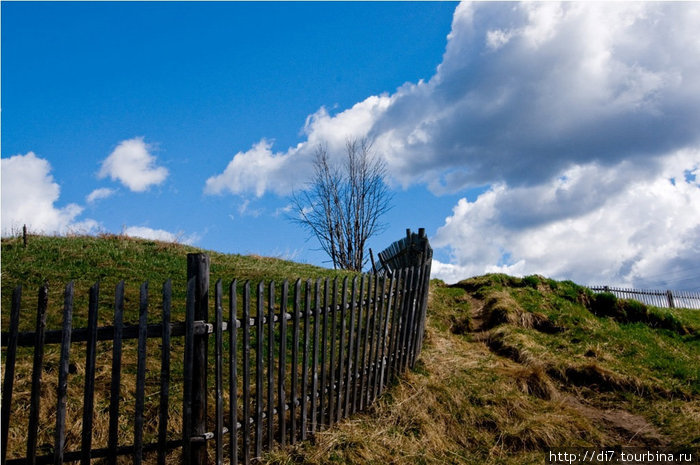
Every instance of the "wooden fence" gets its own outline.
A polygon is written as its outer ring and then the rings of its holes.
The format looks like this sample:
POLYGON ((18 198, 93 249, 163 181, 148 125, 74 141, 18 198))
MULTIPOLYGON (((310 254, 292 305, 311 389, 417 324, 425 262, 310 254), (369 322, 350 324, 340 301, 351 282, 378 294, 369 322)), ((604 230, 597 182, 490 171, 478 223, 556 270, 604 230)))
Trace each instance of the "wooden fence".
POLYGON ((645 290, 604 286, 593 286, 589 288, 595 292, 610 292, 619 298, 628 299, 632 299, 648 305, 665 308, 677 308, 700 309, 700 293, 696 292, 686 291, 656 290, 645 290))
POLYGON ((209 318, 209 257, 204 254, 188 254, 185 322, 171 322, 172 283, 168 280, 162 287, 162 322, 148 325, 149 306, 153 307, 147 282, 140 287, 138 324, 124 324, 124 283, 117 284, 113 303, 114 324, 98 328, 99 282, 90 289, 87 328, 72 329, 74 284, 66 285, 63 304, 63 327, 59 330, 46 330, 46 317, 49 307, 47 286, 39 290, 35 332, 18 332, 22 287, 13 291, 9 331, 2 333, 2 347, 6 347, 2 393, 2 465, 60 463, 78 461, 88 465, 93 458, 104 458, 115 465, 119 456, 130 456, 139 465, 149 453, 156 453, 150 460, 164 465, 175 449, 181 449, 182 462, 195 464, 214 463, 247 464, 274 446, 298 442, 356 412, 367 408, 396 376, 416 362, 422 344, 431 262, 422 258, 419 263, 384 274, 359 275, 341 280, 319 279, 315 281, 240 283, 235 279, 225 287, 220 279, 214 285, 213 319, 209 318), (25 456, 7 458, 8 432, 12 422, 12 398, 18 347, 34 347, 30 405, 25 409, 29 415, 25 456), (97 341, 112 341, 111 378, 109 385, 109 425, 107 447, 93 447, 95 408, 95 367, 106 360, 97 361, 97 341), (129 339, 138 341, 136 379, 133 414, 133 439, 126 444, 119 443, 120 405, 127 401, 122 385, 122 344, 129 339), (83 359, 85 377, 82 400, 82 430, 79 450, 66 450, 66 404, 73 401, 66 392, 71 366, 83 359), (43 359, 45 345, 60 344, 55 419, 41 418, 43 359), (160 357, 159 393, 156 406, 147 409, 144 392, 147 358, 160 357), (171 348, 175 339, 184 338, 183 373, 177 375, 171 368, 171 348), (175 437, 168 430, 169 413, 174 402, 182 402, 182 432, 175 437), (53 429, 53 454, 41 453, 36 444, 39 430, 53 429), (157 423, 157 437, 149 442, 144 439, 144 425, 157 423), (160 354, 148 353, 147 339, 157 338, 161 344, 160 354), (73 346, 81 341, 86 346, 84 357, 75 353, 73 346), (183 384, 180 398, 171 395, 175 383, 183 384), (157 420, 146 415, 157 410, 157 420))

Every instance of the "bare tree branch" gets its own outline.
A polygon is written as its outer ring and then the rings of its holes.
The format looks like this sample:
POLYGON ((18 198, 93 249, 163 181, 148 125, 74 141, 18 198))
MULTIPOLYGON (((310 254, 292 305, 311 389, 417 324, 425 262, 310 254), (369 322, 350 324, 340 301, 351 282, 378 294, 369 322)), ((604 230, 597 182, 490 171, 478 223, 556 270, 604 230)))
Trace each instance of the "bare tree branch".
POLYGON ((392 196, 384 181, 387 173, 385 163, 372 152, 372 142, 366 139, 348 139, 346 143, 345 163, 341 167, 331 166, 327 146, 319 145, 316 150, 314 161, 314 174, 305 191, 292 193, 292 205, 295 216, 291 219, 300 224, 316 237, 322 248, 329 256, 335 268, 361 271, 366 261, 364 254, 367 240, 386 226, 380 222, 380 217, 390 209, 392 196))

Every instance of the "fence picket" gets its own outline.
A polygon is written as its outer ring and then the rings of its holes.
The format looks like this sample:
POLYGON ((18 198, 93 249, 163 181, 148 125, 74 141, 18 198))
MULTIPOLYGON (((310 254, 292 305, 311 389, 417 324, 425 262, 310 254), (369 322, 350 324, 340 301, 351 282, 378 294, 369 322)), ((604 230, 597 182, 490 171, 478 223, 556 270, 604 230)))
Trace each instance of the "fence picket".
POLYGON ((161 354, 160 391, 158 431, 158 465, 165 465, 166 461, 167 428, 169 417, 168 411, 169 407, 170 365, 170 359, 171 347, 170 340, 171 332, 170 319, 172 292, 172 283, 169 278, 163 285, 162 294, 162 321, 161 354))
POLYGON ((256 336, 256 390, 255 433, 255 457, 258 458, 262 456, 262 438, 263 416, 263 356, 264 310, 264 283, 260 281, 257 287, 256 336))
MULTIPOLYGON (((366 319, 365 321, 362 341, 361 346, 362 351, 361 356, 361 361, 359 377, 360 382, 359 395, 359 409, 363 410, 365 406, 365 401, 366 377, 365 375, 367 371, 366 353, 369 334, 369 328, 371 301, 372 277, 368 275, 368 281, 367 292, 365 302, 366 319)), ((376 286, 376 278, 375 280, 375 288, 376 286)))
POLYGON ((311 405, 311 430, 316 432, 318 425, 318 405, 320 401, 320 395, 317 395, 318 391, 318 370, 319 342, 319 327, 320 305, 320 278, 315 281, 314 303, 313 318, 314 323, 313 336, 313 345, 312 349, 313 353, 312 358, 312 386, 311 390, 312 394, 311 405))
POLYGON ((113 465, 117 464, 117 455, 119 424, 119 406, 121 383, 122 357, 122 346, 124 323, 124 282, 123 280, 118 283, 114 293, 114 335, 112 339, 112 379, 110 387, 109 404, 109 438, 107 442, 107 446, 111 452, 109 462, 113 465))
POLYGON ((282 293, 280 303, 280 334, 278 384, 278 404, 279 442, 283 447, 286 443, 286 405, 285 392, 286 366, 287 344, 287 316, 288 281, 284 280, 282 287, 282 293))
POLYGON ((72 280, 66 287, 64 293, 64 305, 62 330, 63 334, 61 345, 58 372, 57 405, 56 414, 56 425, 54 449, 54 464, 61 465, 64 461, 66 415, 66 408, 69 367, 69 360, 72 326, 73 299, 74 293, 74 284, 72 280))
POLYGON ((344 416, 342 407, 343 407, 342 397, 343 385, 344 355, 344 343, 346 328, 346 323, 345 319, 346 315, 347 297, 347 290, 348 278, 347 276, 343 278, 340 316, 340 326, 338 358, 339 368, 338 367, 336 390, 336 404, 337 414, 336 418, 339 420, 344 416))
POLYGON ((229 386, 230 412, 229 427, 231 432, 229 440, 230 465, 238 465, 238 432, 239 428, 238 423, 238 384, 237 361, 238 347, 237 292, 237 280, 235 279, 230 283, 229 290, 229 322, 230 326, 229 341, 229 364, 230 382, 229 386))
POLYGON ((147 342, 147 317, 148 295, 148 283, 146 282, 141 285, 140 292, 139 322, 138 329, 139 333, 138 344, 136 390, 134 422, 134 453, 133 458, 134 464, 139 465, 142 463, 143 445, 144 410, 145 400, 145 378, 147 342))
MULTIPOLYGON (((219 278, 215 284, 215 326, 214 330, 215 340, 215 436, 215 461, 216 465, 221 465, 223 461, 223 440, 224 424, 223 391, 223 318, 222 295, 222 280, 219 278)), ((232 434, 236 434, 234 429, 232 434)))
POLYGON ((94 381, 96 357, 96 343, 97 321, 99 290, 99 281, 90 288, 89 301, 88 326, 88 337, 86 355, 85 382, 84 389, 82 436, 81 443, 81 465, 89 465, 91 458, 92 432, 94 399, 94 381))
POLYGON ((44 335, 46 324, 46 314, 48 303, 48 287, 46 283, 39 288, 38 298, 36 324, 36 336, 34 348, 29 419, 27 439, 27 461, 32 465, 36 463, 36 453, 38 430, 38 425, 41 395, 40 391, 43 368, 44 348, 44 335))
POLYGON ((350 315, 348 341, 345 387, 344 412, 346 417, 351 414, 350 403, 353 368, 352 357, 353 359, 354 329, 356 298, 357 276, 354 276, 352 283, 351 290, 350 307, 349 311, 350 315))
POLYGON ((308 404, 307 399, 309 395, 308 389, 309 353, 310 313, 310 293, 311 281, 307 279, 305 287, 304 314, 304 328, 303 343, 302 366, 302 381, 301 404, 301 439, 304 440, 307 438, 308 404))
POLYGON ((244 285, 242 317, 241 320, 243 332, 243 347, 242 351, 243 375, 242 385, 243 391, 243 408, 242 421, 243 430, 242 434, 243 462, 246 465, 250 464, 250 367, 250 282, 246 281, 244 285))
POLYGON ((351 412, 354 413, 357 411, 358 393, 360 371, 360 357, 361 330, 363 311, 364 288, 365 277, 361 275, 360 280, 360 285, 359 296, 357 304, 357 313, 358 311, 357 324, 356 339, 354 353, 354 363, 353 384, 352 389, 351 412))
POLYGON ((268 286, 268 305, 267 322, 268 326, 267 347, 267 412, 267 423, 268 449, 272 449, 274 437, 274 401, 273 397, 274 389, 274 311, 275 305, 274 292, 275 284, 272 280, 268 286))
POLYGON ((321 386, 319 398, 319 410, 320 418, 319 422, 322 429, 326 425, 325 404, 329 390, 327 384, 327 371, 328 369, 326 364, 327 344, 328 340, 327 336, 328 328, 328 278, 324 278, 323 297, 323 308, 321 352, 321 386))
POLYGON ((185 346, 184 357, 183 390, 183 427, 182 431, 183 453, 184 460, 187 461, 191 457, 192 415, 192 396, 193 374, 194 344, 195 293, 196 279, 194 275, 188 278, 186 296, 185 346))
POLYGON ((373 388, 373 380, 374 356, 373 354, 375 346, 376 327, 377 323, 376 320, 378 308, 379 284, 379 276, 375 274, 373 278, 374 279, 373 294, 371 309, 371 320, 368 319, 369 343, 369 347, 367 356, 366 383, 364 395, 365 401, 365 406, 369 405, 371 401, 371 395, 373 388))
POLYGON ((298 367, 299 333, 300 315, 300 278, 295 281, 294 294, 293 323, 292 357, 291 376, 291 394, 290 417, 290 440, 291 444, 295 444, 297 435, 297 394, 298 376, 299 378, 298 367))
POLYGON ((18 342, 18 335, 22 288, 19 284, 13 291, 12 298, 9 333, 7 349, 4 369, 5 370, 2 389, 1 411, 2 441, 2 465, 5 465, 7 453, 7 449, 11 403, 13 391, 14 375, 18 342))
POLYGON ((334 402, 335 368, 335 345, 337 326, 337 278, 334 278, 333 282, 331 298, 331 312, 330 339, 330 363, 329 367, 330 375, 328 391, 328 424, 330 428, 334 423, 334 411, 335 413, 334 402))

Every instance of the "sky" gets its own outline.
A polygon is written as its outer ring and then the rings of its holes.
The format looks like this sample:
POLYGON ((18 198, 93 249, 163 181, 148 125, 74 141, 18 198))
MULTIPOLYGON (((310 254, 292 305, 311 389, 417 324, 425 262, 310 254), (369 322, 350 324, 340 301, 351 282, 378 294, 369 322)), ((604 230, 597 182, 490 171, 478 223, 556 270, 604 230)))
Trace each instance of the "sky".
POLYGON ((493 271, 520 276, 534 274, 581 283, 700 291, 700 3, 590 3, 313 2, 309 3, 141 2, 1 2, 2 236, 17 234, 26 223, 31 231, 49 234, 119 234, 180 242, 226 253, 259 254, 330 267, 317 242, 292 220, 290 193, 306 188, 316 147, 325 143, 333 161, 340 162, 347 139, 369 137, 376 155, 386 163, 393 207, 384 218, 386 229, 368 242, 376 253, 411 230, 424 226, 434 249, 433 276, 452 282, 493 271))

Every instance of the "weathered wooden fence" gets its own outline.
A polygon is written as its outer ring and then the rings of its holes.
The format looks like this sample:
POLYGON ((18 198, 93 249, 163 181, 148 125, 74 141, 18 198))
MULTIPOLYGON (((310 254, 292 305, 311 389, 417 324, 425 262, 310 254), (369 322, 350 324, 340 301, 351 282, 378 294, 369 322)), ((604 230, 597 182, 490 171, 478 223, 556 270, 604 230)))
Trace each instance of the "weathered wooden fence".
POLYGON ((621 288, 605 286, 591 286, 590 289, 595 292, 610 292, 619 298, 636 300, 647 305, 665 308, 677 308, 700 309, 700 293, 696 292, 686 291, 656 290, 646 290, 626 288, 621 288))
POLYGON ((138 324, 124 324, 124 282, 117 285, 113 302, 114 324, 98 328, 99 282, 89 290, 88 328, 72 329, 74 284, 65 286, 62 330, 46 330, 46 315, 49 308, 48 289, 43 285, 38 295, 36 331, 18 332, 22 288, 13 291, 9 331, 2 333, 2 347, 6 347, 2 393, 2 465, 60 463, 80 460, 83 465, 98 457, 116 464, 118 456, 131 456, 133 463, 140 464, 148 452, 155 452, 157 463, 164 464, 171 450, 181 448, 183 463, 248 463, 276 444, 294 443, 370 405, 399 373, 415 364, 422 344, 430 270, 427 238, 420 258, 407 268, 391 269, 391 273, 358 275, 340 281, 324 279, 277 283, 240 283, 235 279, 225 287, 220 279, 214 285, 213 320, 209 315, 209 258, 204 254, 188 254, 188 275, 184 322, 171 322, 172 283, 168 280, 162 287, 162 322, 148 325, 149 287, 145 282, 140 289, 138 324), (25 456, 6 458, 13 409, 12 398, 18 347, 34 347, 30 403, 27 409, 29 417, 25 456), (109 425, 107 447, 93 448, 95 409, 95 366, 108 361, 97 361, 97 341, 112 341, 111 376, 108 413, 109 425), (129 339, 138 341, 132 441, 127 444, 119 444, 120 404, 127 400, 122 386, 122 344, 129 339), (66 403, 71 402, 66 389, 72 365, 79 359, 84 360, 83 414, 80 450, 66 450, 66 403), (156 406, 158 430, 156 440, 144 441, 144 422, 153 423, 157 420, 146 417, 145 381, 149 338, 160 339, 160 388, 156 406), (50 344, 60 344, 55 420, 40 417, 44 347, 50 344), (184 373, 174 374, 171 368, 171 346, 173 338, 184 338, 184 373), (182 404, 182 432, 176 437, 168 434, 168 419, 173 401, 182 404), (53 454, 40 453, 37 444, 38 430, 53 429, 53 454), (171 399, 172 384, 183 383, 182 398, 171 399), (85 356, 74 353, 73 345, 85 342, 85 356))

